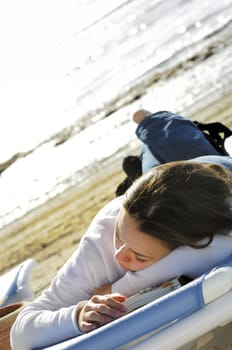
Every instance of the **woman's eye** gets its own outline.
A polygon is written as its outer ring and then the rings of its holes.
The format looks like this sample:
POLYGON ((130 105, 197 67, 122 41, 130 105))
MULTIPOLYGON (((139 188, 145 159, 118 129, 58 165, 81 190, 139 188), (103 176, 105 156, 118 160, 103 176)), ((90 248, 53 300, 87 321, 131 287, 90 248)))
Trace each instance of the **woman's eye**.
POLYGON ((145 262, 147 260, 141 259, 143 258, 136 257, 136 259, 140 262, 145 262))

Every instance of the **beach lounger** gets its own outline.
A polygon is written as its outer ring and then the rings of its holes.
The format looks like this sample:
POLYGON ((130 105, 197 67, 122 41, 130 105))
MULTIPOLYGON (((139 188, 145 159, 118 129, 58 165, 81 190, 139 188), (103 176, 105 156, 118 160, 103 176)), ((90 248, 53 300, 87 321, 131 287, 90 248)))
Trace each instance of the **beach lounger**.
POLYGON ((14 303, 34 298, 34 293, 32 287, 31 289, 30 280, 31 274, 36 262, 34 259, 27 259, 0 277, 0 307, 2 307, 14 303))
POLYGON ((123 350, 127 349, 134 350, 164 350, 183 349, 188 350, 211 349, 232 349, 232 256, 224 262, 224 263, 184 286, 110 323, 98 329, 83 335, 43 349, 44 350, 88 350, 92 349, 101 350, 114 350, 118 349, 123 350))

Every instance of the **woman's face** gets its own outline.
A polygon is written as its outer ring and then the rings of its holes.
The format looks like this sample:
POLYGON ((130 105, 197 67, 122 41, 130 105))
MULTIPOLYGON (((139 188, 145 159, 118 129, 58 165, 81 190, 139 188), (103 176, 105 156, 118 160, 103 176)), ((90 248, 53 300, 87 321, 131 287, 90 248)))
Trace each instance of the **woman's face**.
POLYGON ((121 208, 115 224, 114 240, 115 252, 114 256, 116 261, 126 270, 135 271, 141 270, 151 265, 155 262, 159 260, 171 252, 170 248, 166 247, 162 241, 151 236, 143 232, 139 231, 136 221, 130 216, 129 216, 124 208, 121 208))

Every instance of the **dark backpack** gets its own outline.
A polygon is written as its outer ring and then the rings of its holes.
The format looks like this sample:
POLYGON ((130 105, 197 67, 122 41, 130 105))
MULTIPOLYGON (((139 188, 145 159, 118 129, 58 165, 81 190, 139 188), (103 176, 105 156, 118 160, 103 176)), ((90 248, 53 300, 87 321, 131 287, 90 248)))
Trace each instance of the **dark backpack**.
POLYGON ((203 123, 196 121, 194 121, 194 123, 202 132, 207 139, 218 152, 222 155, 228 156, 228 154, 224 147, 225 139, 230 136, 232 135, 232 130, 231 130, 223 124, 219 122, 209 123, 203 123))

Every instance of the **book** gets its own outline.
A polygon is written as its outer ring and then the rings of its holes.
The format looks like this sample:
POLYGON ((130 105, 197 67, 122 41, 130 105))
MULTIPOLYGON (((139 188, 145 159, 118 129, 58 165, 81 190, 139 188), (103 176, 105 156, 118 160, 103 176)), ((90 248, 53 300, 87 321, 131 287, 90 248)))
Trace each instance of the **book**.
POLYGON ((127 306, 127 313, 128 313, 157 299, 177 289, 191 281, 191 279, 185 276, 179 276, 181 277, 176 277, 168 281, 166 281, 159 285, 154 287, 142 289, 136 294, 126 299, 125 303, 123 304, 127 306))

